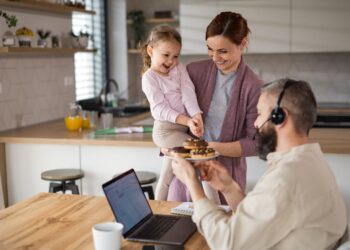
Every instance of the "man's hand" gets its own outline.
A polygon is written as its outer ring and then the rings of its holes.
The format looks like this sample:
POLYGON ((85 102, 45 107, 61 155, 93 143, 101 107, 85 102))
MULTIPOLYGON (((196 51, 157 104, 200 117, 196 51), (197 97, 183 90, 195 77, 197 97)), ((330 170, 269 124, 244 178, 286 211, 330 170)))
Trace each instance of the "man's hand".
POLYGON ((200 174, 202 179, 206 181, 210 186, 219 191, 223 194, 227 202, 234 211, 235 211, 239 203, 244 199, 245 195, 242 191, 239 185, 233 180, 231 176, 227 170, 222 164, 217 161, 205 161, 196 163, 195 166, 196 168, 200 168, 200 174))
POLYGON ((182 158, 177 156, 173 161, 172 166, 173 172, 176 177, 182 182, 186 185, 190 193, 191 197, 194 202, 201 199, 205 198, 205 195, 197 179, 194 167, 191 164, 191 163, 186 160, 182 158))
POLYGON ((188 185, 190 180, 195 179, 196 179, 196 176, 194 168, 191 164, 191 163, 184 159, 178 156, 176 156, 174 160, 172 162, 172 167, 174 175, 183 183, 187 186, 188 185))
POLYGON ((223 193, 226 193, 230 191, 230 189, 236 185, 235 181, 232 178, 225 167, 219 162, 217 161, 212 160, 210 161, 203 161, 195 163, 195 167, 200 169, 200 175, 202 179, 203 180, 207 182, 211 187, 223 193))

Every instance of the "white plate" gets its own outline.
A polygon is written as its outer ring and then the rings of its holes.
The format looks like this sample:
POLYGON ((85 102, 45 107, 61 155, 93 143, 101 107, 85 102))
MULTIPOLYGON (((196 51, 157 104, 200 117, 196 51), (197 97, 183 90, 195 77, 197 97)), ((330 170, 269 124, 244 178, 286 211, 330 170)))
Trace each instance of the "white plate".
MULTIPOLYGON (((199 158, 183 158, 189 161, 202 161, 214 159, 218 157, 219 155, 219 153, 217 152, 215 152, 215 155, 207 157, 199 158)), ((170 159, 173 159, 174 161, 175 157, 174 156, 164 155, 166 157, 170 159)))

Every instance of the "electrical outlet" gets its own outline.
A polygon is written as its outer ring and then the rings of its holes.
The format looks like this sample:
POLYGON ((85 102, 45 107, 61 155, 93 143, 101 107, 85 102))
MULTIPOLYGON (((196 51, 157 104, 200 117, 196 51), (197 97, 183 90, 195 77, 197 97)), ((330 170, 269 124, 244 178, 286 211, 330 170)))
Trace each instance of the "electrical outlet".
POLYGON ((70 86, 74 85, 74 78, 71 76, 65 76, 64 79, 64 86, 70 86))

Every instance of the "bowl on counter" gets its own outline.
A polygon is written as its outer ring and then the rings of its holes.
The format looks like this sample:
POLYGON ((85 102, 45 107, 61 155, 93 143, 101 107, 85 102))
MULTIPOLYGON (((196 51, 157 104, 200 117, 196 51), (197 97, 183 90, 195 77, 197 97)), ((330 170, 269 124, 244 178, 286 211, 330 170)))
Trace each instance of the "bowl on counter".
POLYGON ((82 128, 83 122, 83 120, 81 116, 69 116, 65 117, 65 122, 66 128, 70 131, 78 131, 82 128))

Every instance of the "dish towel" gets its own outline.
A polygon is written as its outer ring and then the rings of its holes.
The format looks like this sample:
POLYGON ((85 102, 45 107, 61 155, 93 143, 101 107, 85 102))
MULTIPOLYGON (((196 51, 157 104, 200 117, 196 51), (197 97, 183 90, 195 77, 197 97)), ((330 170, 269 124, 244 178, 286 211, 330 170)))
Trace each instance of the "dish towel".
POLYGON ((133 133, 147 133, 152 132, 153 128, 153 126, 133 126, 129 127, 121 127, 117 128, 117 127, 109 129, 105 129, 97 130, 93 132, 96 135, 101 135, 114 134, 133 133))

